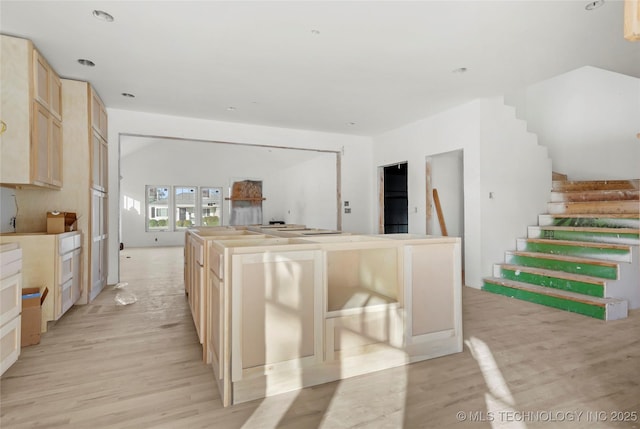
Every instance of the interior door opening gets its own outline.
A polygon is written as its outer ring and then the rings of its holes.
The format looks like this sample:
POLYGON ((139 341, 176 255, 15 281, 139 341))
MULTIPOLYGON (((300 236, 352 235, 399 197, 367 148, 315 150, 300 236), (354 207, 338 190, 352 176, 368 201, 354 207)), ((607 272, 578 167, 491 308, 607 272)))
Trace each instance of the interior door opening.
POLYGON ((381 167, 381 184, 380 188, 381 200, 381 204, 380 211, 383 215, 379 226, 380 232, 385 234, 398 233, 408 233, 408 196, 407 173, 407 162, 381 167))

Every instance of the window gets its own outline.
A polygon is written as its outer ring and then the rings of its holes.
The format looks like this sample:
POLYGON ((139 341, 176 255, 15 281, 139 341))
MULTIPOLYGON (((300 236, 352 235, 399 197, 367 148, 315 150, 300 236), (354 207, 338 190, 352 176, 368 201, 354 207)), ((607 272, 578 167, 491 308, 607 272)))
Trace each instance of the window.
POLYGON ((174 189, 175 213, 175 225, 176 229, 184 228, 188 228, 196 225, 195 211, 196 209, 196 187, 184 187, 176 186, 174 189))
POLYGON ((147 203, 146 220, 146 231, 178 231, 195 226, 213 226, 222 225, 222 187, 168 186, 147 185, 146 189, 147 203))
POLYGON ((203 226, 217 226, 221 224, 220 220, 222 207, 222 188, 208 187, 201 187, 200 202, 201 206, 200 215, 200 224, 203 226))
POLYGON ((147 231, 155 231, 168 230, 169 198, 169 187, 159 186, 146 186, 147 204, 147 231))

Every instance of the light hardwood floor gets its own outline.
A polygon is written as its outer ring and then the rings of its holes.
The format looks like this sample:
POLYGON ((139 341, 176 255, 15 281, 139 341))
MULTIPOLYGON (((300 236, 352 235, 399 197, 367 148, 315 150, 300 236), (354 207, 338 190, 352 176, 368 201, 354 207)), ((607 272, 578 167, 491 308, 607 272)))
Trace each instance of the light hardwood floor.
POLYGON ((640 427, 640 311, 632 311, 626 320, 605 322, 468 288, 463 293, 465 351, 461 353, 327 384, 223 409, 209 368, 200 361, 201 351, 182 287, 182 248, 156 248, 152 249, 126 249, 121 252, 121 281, 129 284, 120 291, 108 286, 92 304, 74 307, 43 336, 40 345, 23 348, 20 360, 1 377, 0 428, 21 428, 415 428, 482 427, 526 428, 640 427), (133 292, 138 301, 128 306, 117 305, 114 299, 118 292, 133 292), (615 417, 626 417, 627 423, 613 423, 615 417), (458 413, 463 413, 467 420, 460 423, 458 413))

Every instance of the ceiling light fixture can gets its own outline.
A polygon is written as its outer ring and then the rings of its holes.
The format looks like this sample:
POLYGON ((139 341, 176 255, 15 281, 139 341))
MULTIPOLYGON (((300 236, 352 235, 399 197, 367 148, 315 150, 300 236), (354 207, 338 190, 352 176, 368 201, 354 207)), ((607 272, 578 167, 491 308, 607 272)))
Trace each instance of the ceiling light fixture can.
POLYGON ((78 59, 77 62, 82 65, 85 66, 90 67, 94 67, 95 65, 96 64, 92 61, 87 59, 78 59))
POLYGON ((92 15, 97 19, 107 22, 112 22, 114 21, 114 17, 108 13, 100 10, 93 10, 92 15))
POLYGON ((468 69, 465 67, 459 67, 461 68, 457 68, 453 70, 452 69, 452 73, 457 74, 461 74, 466 73, 468 69))
POLYGON ((135 98, 135 95, 130 93, 122 92, 124 93, 121 93, 122 96, 128 98, 135 98))

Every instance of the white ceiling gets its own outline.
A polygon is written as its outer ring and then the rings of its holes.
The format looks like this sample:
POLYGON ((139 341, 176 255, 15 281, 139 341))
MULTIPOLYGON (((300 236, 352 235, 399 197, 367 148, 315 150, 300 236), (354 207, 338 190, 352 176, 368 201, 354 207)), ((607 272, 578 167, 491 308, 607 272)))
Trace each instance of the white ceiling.
POLYGON ((476 98, 508 93, 528 85, 586 65, 594 66, 640 78, 640 43, 623 40, 623 0, 609 0, 597 10, 585 11, 587 0, 519 1, 234 1, 0 1, 0 32, 31 39, 62 77, 91 81, 108 107, 173 115, 362 135, 377 134, 476 98), (116 18, 111 24, 92 17, 93 9, 104 10, 116 18), (90 69, 77 63, 77 58, 91 59, 97 65, 90 69), (451 73, 462 66, 468 69, 467 73, 451 73), (122 97, 122 92, 134 93, 135 99, 122 97))

